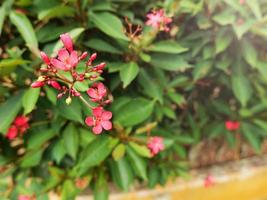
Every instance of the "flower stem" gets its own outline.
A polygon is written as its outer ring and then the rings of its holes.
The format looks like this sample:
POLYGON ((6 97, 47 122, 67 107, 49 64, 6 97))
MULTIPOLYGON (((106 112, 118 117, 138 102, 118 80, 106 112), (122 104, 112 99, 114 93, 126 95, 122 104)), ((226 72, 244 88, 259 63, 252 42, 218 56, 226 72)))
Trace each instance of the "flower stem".
POLYGON ((80 95, 79 98, 85 105, 91 109, 95 108, 91 105, 80 95))

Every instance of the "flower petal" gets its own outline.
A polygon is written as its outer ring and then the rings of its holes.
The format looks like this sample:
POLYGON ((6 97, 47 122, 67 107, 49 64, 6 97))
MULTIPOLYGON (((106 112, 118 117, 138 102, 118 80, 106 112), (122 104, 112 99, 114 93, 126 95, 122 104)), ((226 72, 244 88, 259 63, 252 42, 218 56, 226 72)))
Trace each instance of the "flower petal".
POLYGON ((79 60, 77 51, 72 51, 70 55, 69 62, 72 68, 73 67, 74 67, 78 64, 79 60))
POLYGON ((103 119, 101 120, 108 120, 112 118, 112 112, 108 111, 104 111, 102 114, 101 118, 103 119))
POLYGON ((106 130, 111 130, 112 128, 112 123, 109 121, 102 121, 101 123, 102 127, 106 130))
POLYGON ((93 114, 94 116, 99 118, 100 117, 102 116, 103 111, 103 107, 98 107, 93 109, 93 114))
POLYGON ((65 62, 70 56, 68 52, 65 48, 63 48, 59 50, 58 53, 58 59, 63 62, 65 62))
POLYGON ((94 127, 93 127, 92 131, 93 129, 93 133, 98 134, 100 134, 102 131, 103 130, 101 125, 100 124, 98 125, 94 127))
POLYGON ((71 38, 69 34, 67 33, 63 34, 61 34, 60 37, 61 40, 66 49, 70 52, 74 51, 73 50, 73 43, 71 38))
POLYGON ((94 121, 93 117, 87 117, 85 120, 86 125, 89 126, 93 126, 94 125, 94 121))
POLYGON ((90 88, 87 90, 87 94, 92 98, 98 98, 98 95, 96 90, 92 88, 90 88))
POLYGON ((65 64, 57 59, 53 58, 52 60, 51 58, 51 63, 55 68, 66 71, 69 69, 67 68, 66 68, 65 64))

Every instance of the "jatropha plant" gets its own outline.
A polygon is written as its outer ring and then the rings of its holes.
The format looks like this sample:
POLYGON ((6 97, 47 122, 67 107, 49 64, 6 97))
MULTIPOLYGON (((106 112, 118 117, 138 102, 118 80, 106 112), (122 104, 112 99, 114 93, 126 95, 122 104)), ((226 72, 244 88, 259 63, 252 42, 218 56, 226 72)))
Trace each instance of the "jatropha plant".
POLYGON ((92 54, 85 64, 82 72, 78 72, 77 66, 81 61, 85 60, 89 53, 85 52, 78 56, 78 52, 74 50, 72 38, 66 33, 61 35, 60 34, 60 38, 64 46, 64 47, 59 50, 57 56, 51 59, 45 52, 40 52, 41 57, 46 65, 40 69, 42 75, 38 77, 37 81, 33 82, 30 87, 37 88, 41 87, 45 85, 49 85, 56 89, 58 92, 57 98, 62 98, 67 97, 65 101, 67 104, 71 104, 72 98, 76 97, 80 99, 88 108, 92 110, 93 116, 90 116, 85 119, 85 123, 89 126, 93 126, 92 131, 96 134, 100 134, 104 130, 112 130, 112 124, 110 120, 112 118, 112 114, 110 111, 106 111, 103 107, 112 102, 107 97, 108 90, 104 84, 100 82, 96 82, 92 84, 92 86, 88 88, 87 93, 91 101, 92 102, 87 101, 75 88, 75 82, 82 82, 86 80, 92 81, 97 80, 102 73, 104 68, 107 65, 103 62, 94 66, 93 63, 97 57, 96 53, 92 54))

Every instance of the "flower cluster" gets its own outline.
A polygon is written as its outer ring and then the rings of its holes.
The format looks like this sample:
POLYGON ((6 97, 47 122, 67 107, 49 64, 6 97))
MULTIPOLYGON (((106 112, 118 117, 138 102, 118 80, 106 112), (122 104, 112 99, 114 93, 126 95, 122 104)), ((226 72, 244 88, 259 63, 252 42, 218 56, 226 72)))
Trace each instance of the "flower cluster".
POLYGON ((83 72, 79 72, 82 70, 77 70, 77 65, 84 60, 85 60, 89 53, 84 52, 79 55, 77 51, 74 48, 73 42, 70 36, 66 33, 61 35, 60 34, 60 38, 64 46, 64 47, 59 50, 56 57, 50 58, 45 52, 40 52, 40 55, 43 61, 46 65, 45 68, 41 68, 40 70, 43 74, 36 81, 31 84, 31 87, 36 88, 48 85, 58 90, 57 98, 61 98, 65 95, 69 95, 66 99, 66 103, 70 104, 72 100, 72 97, 78 97, 92 110, 93 116, 87 117, 85 121, 88 126, 93 126, 93 131, 95 134, 99 134, 104 130, 102 129, 109 130, 112 128, 112 123, 109 121, 112 117, 112 113, 104 110, 103 106, 111 103, 111 100, 107 99, 107 95, 108 91, 104 84, 100 82, 96 82, 92 84, 92 86, 88 88, 87 93, 91 102, 97 103, 97 106, 92 106, 75 88, 75 82, 82 82, 86 80, 94 81, 101 75, 106 64, 103 62, 97 65, 93 65, 94 60, 97 58, 97 54, 94 52, 84 64, 83 72))
POLYGON ((164 150, 163 138, 162 137, 154 136, 156 137, 151 137, 148 142, 147 145, 147 146, 150 150, 152 156, 154 156, 160 152, 160 151, 164 150))
POLYGON ((235 131, 239 129, 240 127, 240 122, 236 121, 226 121, 225 124, 226 129, 230 131, 235 131))
POLYGON ((150 13, 147 14, 147 18, 146 25, 151 26, 156 29, 166 31, 164 32, 168 32, 170 30, 168 26, 166 26, 172 22, 172 19, 169 17, 167 17, 163 9, 158 9, 160 10, 155 10, 150 13))
POLYGON ((29 127, 28 121, 30 120, 27 117, 23 116, 17 116, 10 127, 9 128, 6 134, 6 136, 9 140, 13 140, 15 138, 19 135, 21 136, 26 132, 29 127))
POLYGON ((30 196, 26 195, 19 195, 18 200, 32 200, 34 199, 30 196))

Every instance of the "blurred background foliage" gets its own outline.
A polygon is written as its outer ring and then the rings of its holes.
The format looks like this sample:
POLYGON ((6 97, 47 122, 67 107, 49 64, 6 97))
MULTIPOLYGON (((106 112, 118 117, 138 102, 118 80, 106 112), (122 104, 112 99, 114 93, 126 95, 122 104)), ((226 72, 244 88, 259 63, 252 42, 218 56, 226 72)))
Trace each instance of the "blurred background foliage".
MULTIPOLYGON (((3 198, 15 200, 18 194, 30 195, 38 200, 48 199, 47 192, 54 191, 64 199, 74 199, 84 188, 91 187, 96 199, 108 199, 110 181, 125 192, 132 186, 140 183, 148 187, 164 184, 170 177, 185 176, 188 168, 188 154, 191 148, 208 139, 217 139, 228 142, 229 146, 235 148, 241 141, 250 144, 257 153, 261 153, 261 145, 267 134, 266 112, 267 104, 267 54, 267 1, 260 0, 107 0, 2 0, 0 11, 0 103, 0 130, 1 134, 0 157, 0 193, 3 198), (29 89, 29 85, 38 75, 38 69, 42 63, 39 57, 39 49, 51 55, 60 48, 59 35, 67 32, 74 38, 76 47, 91 53, 98 52, 98 62, 107 61, 107 68, 103 77, 113 96, 114 102, 109 108, 113 113, 114 130, 96 137, 84 124, 83 119, 89 113, 83 104, 75 100, 68 106, 63 100, 57 100, 55 91, 48 87, 37 90, 29 89), (144 25, 146 13, 156 8, 163 8, 173 19, 169 33, 152 31, 144 25), (24 137, 11 142, 5 138, 7 129, 18 114, 30 115, 30 129, 24 137), (144 141, 151 135, 158 135, 164 138, 165 150, 152 159, 144 141), (233 133, 225 128, 225 120, 240 121, 241 128, 233 133), (129 21, 134 29, 139 25, 143 29, 134 38, 129 35, 129 21)), ((79 85, 77 90, 84 91, 87 86, 79 85)))

